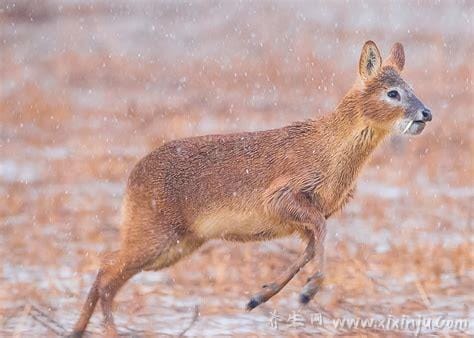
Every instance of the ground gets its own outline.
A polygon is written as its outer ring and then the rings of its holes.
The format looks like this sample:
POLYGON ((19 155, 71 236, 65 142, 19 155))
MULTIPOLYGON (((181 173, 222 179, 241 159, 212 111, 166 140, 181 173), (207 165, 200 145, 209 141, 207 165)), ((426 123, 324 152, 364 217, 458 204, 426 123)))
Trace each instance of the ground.
MULTIPOLYGON (((405 45, 406 67, 403 77, 412 84, 419 98, 432 109, 434 118, 420 137, 409 138, 393 137, 380 147, 360 178, 354 200, 328 223, 326 282, 322 290, 308 307, 298 305, 298 294, 315 264, 310 264, 275 298, 249 313, 244 310, 247 299, 291 263, 304 247, 295 237, 266 243, 237 244, 216 241, 207 244, 191 257, 164 271, 141 273, 131 280, 116 298, 116 321, 121 334, 137 336, 178 335, 260 335, 303 336, 313 333, 328 334, 402 335, 416 332, 417 324, 389 325, 390 320, 433 319, 433 325, 420 328, 423 333, 458 334, 474 331, 472 286, 474 277, 473 259, 474 141, 473 97, 473 3, 469 1, 445 2, 294 2, 290 1, 220 2, 72 1, 2 1, 0 9, 0 336, 54 336, 70 330, 94 278, 102 252, 118 248, 119 210, 127 175, 138 159, 167 140, 194 135, 275 128, 297 120, 316 117, 333 109, 355 79, 360 48, 367 39, 375 40, 384 56, 396 40, 405 45), (385 319, 385 325, 366 328, 335 327, 339 318, 385 319)), ((102 332, 100 308, 96 311, 88 328, 93 336, 102 332)))

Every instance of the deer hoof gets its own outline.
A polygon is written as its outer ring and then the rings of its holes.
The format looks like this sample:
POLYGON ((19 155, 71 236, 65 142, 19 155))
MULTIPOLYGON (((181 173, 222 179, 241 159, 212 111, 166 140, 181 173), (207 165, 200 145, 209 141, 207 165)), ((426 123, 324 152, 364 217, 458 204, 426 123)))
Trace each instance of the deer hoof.
POLYGON ((311 298, 309 295, 303 293, 299 295, 301 296, 300 297, 299 299, 300 303, 306 305, 304 304, 310 303, 308 302, 312 299, 311 298))
POLYGON ((251 298, 249 302, 247 304, 247 311, 251 311, 256 308, 256 307, 260 305, 260 302, 254 298, 251 298))
POLYGON ((306 305, 314 296, 319 290, 320 288, 318 285, 317 287, 309 288, 305 288, 301 294, 300 295, 299 300, 301 304, 306 305))
POLYGON ((305 304, 309 303, 309 302, 320 289, 324 279, 323 273, 319 273, 314 276, 310 278, 309 278, 307 283, 304 287, 300 295, 299 299, 301 304, 305 304))
POLYGON ((263 303, 263 299, 262 301, 261 297, 255 296, 256 297, 252 297, 249 302, 248 302, 246 307, 247 311, 250 311, 259 305, 263 303))

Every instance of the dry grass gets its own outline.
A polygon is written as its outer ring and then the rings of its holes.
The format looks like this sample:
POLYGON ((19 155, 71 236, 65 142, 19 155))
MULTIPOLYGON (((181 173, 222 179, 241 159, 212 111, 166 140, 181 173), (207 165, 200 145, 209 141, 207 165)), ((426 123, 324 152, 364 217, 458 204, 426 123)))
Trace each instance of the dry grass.
MULTIPOLYGON (((42 7, 26 2, 6 2, 0 4, 0 197, 0 336, 56 335, 71 327, 93 278, 102 251, 117 248, 120 200, 127 174, 140 157, 167 140, 191 135, 271 128, 318 115, 332 109, 354 80, 359 48, 367 38, 377 41, 385 53, 396 39, 405 43, 407 58, 406 77, 436 116, 420 138, 392 138, 379 150, 361 178, 355 200, 328 225, 326 286, 309 307, 300 310, 296 297, 313 265, 305 269, 276 298, 249 314, 242 311, 247 298, 287 266, 302 248, 295 239, 241 245, 212 242, 188 259, 165 271, 138 275, 117 297, 117 322, 122 332, 135 336, 176 335, 186 330, 187 335, 284 335, 333 334, 380 335, 381 330, 336 330, 331 324, 321 328, 309 325, 310 314, 322 312, 326 318, 390 316, 469 318, 472 332, 473 281, 472 218, 474 165, 472 159, 474 140, 472 69, 472 3, 464 2, 437 4, 430 2, 383 5, 376 1, 367 6, 339 2, 318 4, 283 2, 174 4, 170 2, 137 4, 113 2, 58 4, 50 0, 42 7), (292 328, 285 322, 293 311, 301 311, 307 320, 303 328, 292 328), (269 326, 270 312, 276 310, 284 317, 279 332, 269 326), (200 315, 193 320, 196 305, 200 315)), ((91 332, 101 332, 98 310, 90 326, 91 332)), ((407 333, 392 329, 384 334, 402 335, 407 333)))

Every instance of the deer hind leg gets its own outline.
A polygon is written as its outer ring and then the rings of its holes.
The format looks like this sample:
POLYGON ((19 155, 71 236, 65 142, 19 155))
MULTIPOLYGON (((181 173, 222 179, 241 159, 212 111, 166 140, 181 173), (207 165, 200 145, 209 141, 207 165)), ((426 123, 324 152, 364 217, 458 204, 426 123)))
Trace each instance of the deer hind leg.
POLYGON ((174 233, 156 237, 146 243, 136 243, 124 242, 126 243, 121 250, 110 254, 103 260, 95 281, 90 291, 87 299, 84 305, 79 319, 74 328, 72 336, 77 337, 81 337, 85 331, 90 318, 98 301, 100 300, 107 336, 116 336, 117 334, 112 314, 112 303, 115 296, 121 287, 134 275, 143 270, 158 270, 172 265, 199 247, 203 242, 202 240, 182 235, 178 236, 174 233))
POLYGON ((302 235, 309 240, 305 250, 303 254, 299 256, 297 260, 282 274, 278 277, 276 281, 272 283, 264 285, 262 291, 253 296, 250 300, 247 305, 247 310, 249 311, 268 300, 279 292, 300 270, 302 268, 314 257, 315 253, 315 238, 314 231, 306 230, 302 235))
POLYGON ((102 311, 104 319, 104 324, 106 331, 106 336, 112 337, 117 336, 117 334, 112 313, 112 305, 114 297, 122 286, 134 275, 142 269, 143 262, 138 262, 120 258, 120 255, 119 257, 111 259, 103 265, 99 273, 100 275, 100 279, 98 285, 99 294, 102 311))
POLYGON ((137 262, 137 259, 123 263, 119 260, 109 265, 102 271, 102 275, 99 284, 99 289, 100 301, 104 319, 104 323, 106 331, 106 336, 115 337, 117 333, 112 314, 112 305, 113 299, 118 291, 132 276, 141 271, 156 271, 172 265, 191 253, 201 245, 201 241, 185 238, 169 244, 162 249, 158 255, 154 255, 150 257, 144 257, 137 262))
POLYGON ((69 337, 81 337, 83 334, 91 317, 96 305, 99 298, 99 290, 98 286, 100 281, 101 275, 100 270, 97 275, 96 279, 89 292, 86 300, 81 311, 80 318, 76 323, 74 327, 73 332, 69 337))
POLYGON ((101 305, 104 316, 104 323, 107 331, 107 335, 112 336, 117 334, 114 326, 112 312, 112 303, 113 299, 120 287, 124 285, 126 281, 141 270, 139 262, 134 262, 124 258, 120 251, 116 251, 106 255, 97 274, 96 280, 90 290, 86 301, 81 311, 81 315, 74 328, 72 335, 74 337, 80 337, 83 335, 97 303, 100 300, 101 305))

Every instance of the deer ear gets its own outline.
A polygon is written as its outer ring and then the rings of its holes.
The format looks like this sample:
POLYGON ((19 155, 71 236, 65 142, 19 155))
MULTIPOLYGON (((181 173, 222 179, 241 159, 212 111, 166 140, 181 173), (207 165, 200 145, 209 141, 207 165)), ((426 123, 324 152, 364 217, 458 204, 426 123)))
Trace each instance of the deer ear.
POLYGON ((405 62, 405 55, 403 45, 398 42, 393 45, 390 54, 386 62, 396 67, 400 72, 403 70, 405 62))
POLYGON ((381 66, 382 61, 380 53, 376 45, 373 41, 367 41, 363 46, 359 62, 359 75, 363 80, 367 80, 375 74, 377 73, 381 66))

